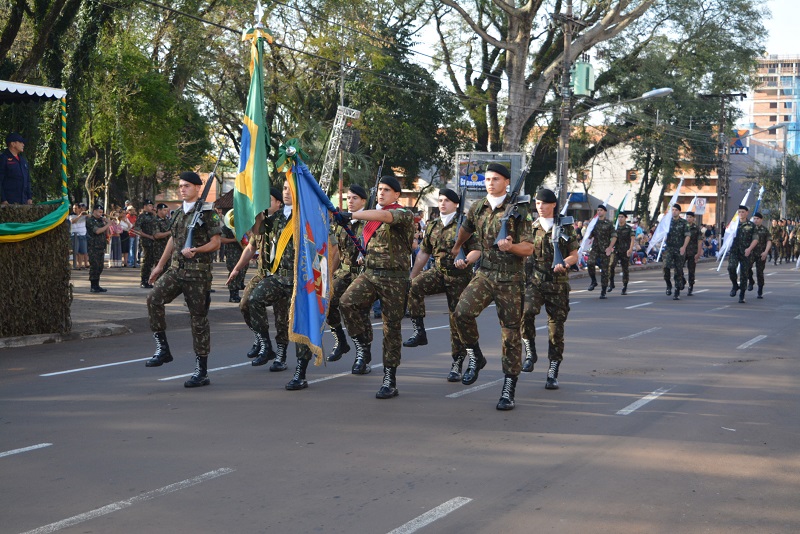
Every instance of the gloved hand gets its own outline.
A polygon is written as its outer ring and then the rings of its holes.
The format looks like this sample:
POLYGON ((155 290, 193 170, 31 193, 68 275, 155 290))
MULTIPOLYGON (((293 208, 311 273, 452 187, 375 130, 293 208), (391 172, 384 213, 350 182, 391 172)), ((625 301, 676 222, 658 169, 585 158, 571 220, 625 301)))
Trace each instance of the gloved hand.
POLYGON ((333 213, 333 216, 336 223, 341 226, 346 226, 350 223, 352 216, 351 212, 343 211, 338 211, 333 213))

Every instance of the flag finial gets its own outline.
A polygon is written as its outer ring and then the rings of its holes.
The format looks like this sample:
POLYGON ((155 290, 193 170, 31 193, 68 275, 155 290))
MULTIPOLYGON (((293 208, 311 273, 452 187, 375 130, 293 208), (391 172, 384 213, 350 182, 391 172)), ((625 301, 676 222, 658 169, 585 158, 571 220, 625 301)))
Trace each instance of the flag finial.
POLYGON ((257 0, 256 7, 254 13, 256 27, 262 25, 262 21, 264 14, 264 10, 261 4, 260 0, 257 0))

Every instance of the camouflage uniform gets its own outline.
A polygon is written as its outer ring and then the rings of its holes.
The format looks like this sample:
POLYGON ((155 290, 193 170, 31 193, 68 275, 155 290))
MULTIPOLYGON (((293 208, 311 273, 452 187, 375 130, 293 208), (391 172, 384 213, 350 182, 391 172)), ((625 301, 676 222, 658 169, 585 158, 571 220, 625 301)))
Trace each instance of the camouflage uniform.
MULTIPOLYGON (((460 340, 467 346, 477 346, 479 335, 476 318, 494 300, 501 328, 502 355, 502 366, 504 374, 516 377, 521 373, 521 326, 525 286, 524 258, 509 252, 504 252, 492 247, 500 229, 500 221, 506 208, 507 198, 494 210, 485 197, 472 204, 463 225, 464 230, 473 234, 482 253, 480 266, 475 275, 462 293, 454 314, 460 340)), ((527 206, 519 205, 517 216, 508 220, 508 233, 514 243, 533 242, 531 219, 527 206)))
POLYGON ((752 250, 749 257, 745 255, 745 250, 748 248, 755 237, 755 225, 749 221, 740 221, 736 235, 731 246, 728 267, 728 274, 734 288, 738 290, 742 290, 746 289, 749 269, 753 256, 752 250))
POLYGON ((89 278, 90 282, 98 282, 104 267, 104 258, 107 242, 106 233, 96 233, 97 229, 105 226, 105 222, 92 216, 87 218, 86 226, 87 232, 87 249, 89 261, 89 278))
POLYGON ((202 209, 202 224, 196 227, 193 235, 194 243, 186 244, 187 230, 193 214, 193 210, 186 214, 180 208, 175 211, 169 228, 171 232, 174 246, 170 268, 161 275, 148 295, 147 302, 150 321, 150 327, 153 332, 162 332, 166 331, 165 305, 171 302, 182 293, 189 311, 194 351, 198 357, 206 357, 210 351, 210 330, 207 314, 210 303, 210 293, 212 278, 212 253, 197 253, 194 258, 185 258, 180 250, 190 246, 199 247, 211 241, 212 237, 220 234, 220 220, 210 203, 205 203, 202 209))
MULTIPOLYGON (((338 246, 340 263, 333 275, 333 286, 326 321, 330 328, 334 329, 342 326, 342 317, 340 309, 341 298, 360 271, 358 260, 360 253, 344 229, 340 227, 335 230, 335 241, 338 246)), ((363 221, 352 221, 351 228, 356 236, 360 237, 363 226, 363 221)), ((365 333, 367 337, 366 341, 370 344, 373 340, 373 331, 369 328, 365 333)), ((366 310, 364 321, 369 321, 369 310, 366 310)))
MULTIPOLYGON (((457 355, 465 348, 459 338, 453 314, 461 294, 472 278, 472 269, 468 267, 463 269, 456 268, 451 253, 457 237, 458 222, 454 216, 448 225, 444 226, 441 218, 436 219, 426 226, 419 251, 430 255, 435 261, 434 267, 422 272, 412 280, 408 303, 409 314, 413 318, 426 316, 424 296, 445 292, 448 303, 452 354, 457 355)), ((477 247, 473 236, 461 247, 465 255, 477 247)))
POLYGON ((404 296, 408 294, 409 272, 411 265, 411 253, 414 230, 414 218, 411 212, 403 208, 390 209, 393 218, 391 223, 381 223, 367 244, 367 254, 365 258, 365 271, 354 279, 340 299, 340 310, 349 334, 354 338, 360 337, 366 344, 366 339, 371 339, 372 329, 368 316, 369 309, 377 298, 382 301, 383 337, 383 364, 385 368, 395 368, 400 365, 402 340, 401 333, 401 324, 405 311, 405 300, 404 296))
POLYGON ((680 290, 684 280, 683 270, 685 257, 680 252, 680 248, 683 246, 686 236, 690 236, 690 230, 685 219, 679 217, 676 219, 672 219, 670 223, 670 229, 664 241, 665 247, 663 253, 664 262, 663 275, 669 291, 673 285, 670 279, 670 271, 674 268, 674 273, 673 278, 676 291, 680 290))
MULTIPOLYGON (((160 239, 156 239, 153 244, 153 254, 154 262, 157 264, 163 254, 169 240, 169 236, 160 239)), ((156 218, 156 228, 155 232, 160 233, 169 231, 171 222, 169 218, 156 218)), ((165 270, 170 266, 171 262, 171 257, 165 266, 165 270)))
POLYGON ((765 283, 764 272, 766 264, 766 259, 762 260, 761 256, 766 249, 767 244, 771 239, 770 230, 762 225, 755 226, 754 236, 758 239, 758 243, 751 253, 752 259, 748 275, 750 284, 753 284, 753 265, 755 265, 756 271, 756 277, 759 295, 761 295, 762 289, 765 283))
POLYGON ((698 241, 701 237, 700 234, 700 230, 696 223, 687 223, 688 231, 689 229, 690 238, 685 251, 685 264, 687 268, 688 278, 688 284, 690 288, 694 286, 695 282, 696 262, 696 257, 698 250, 698 241))
MULTIPOLYGON (((223 244, 226 267, 229 273, 234 269, 242 255, 243 250, 242 245, 237 242, 223 244)), ((248 266, 246 264, 241 271, 236 276, 227 287, 231 291, 244 289, 244 282, 248 266)), ((222 236, 229 239, 235 239, 234 233, 229 227, 222 225, 222 236)))
POLYGON ((771 227, 771 238, 773 244, 772 251, 772 256, 774 265, 777 265, 781 255, 783 236, 784 230, 778 225, 780 224, 776 224, 771 227))
MULTIPOLYGON (((146 237, 142 237, 140 241, 142 248, 142 256, 140 270, 142 284, 147 284, 152 270, 159 258, 155 256, 155 241, 146 237)), ((158 230, 158 224, 157 217, 152 213, 144 212, 136 218, 137 220, 133 230, 153 236, 158 230)))
POLYGON ((587 264, 588 272, 593 282, 596 278, 595 270, 598 265, 601 270, 601 288, 606 288, 609 283, 609 256, 606 255, 605 249, 609 247, 612 239, 617 236, 612 223, 606 220, 598 220, 593 229, 590 236, 593 240, 592 245, 587 264))
MULTIPOLYGON (((549 340, 548 357, 550 361, 562 361, 564 348, 564 326, 570 310, 569 303, 570 284, 569 283, 569 272, 555 273, 552 267, 554 254, 550 231, 543 229, 540 219, 532 223, 534 252, 525 262, 526 277, 524 310, 521 333, 523 338, 530 341, 533 348, 536 334, 535 319, 544 304, 548 317, 548 334, 549 340)), ((578 250, 580 245, 573 226, 569 225, 562 228, 562 236, 566 236, 567 240, 560 240, 559 247, 563 257, 567 258, 573 251, 578 250)))
POLYGON ((615 272, 616 264, 619 262, 622 272, 622 278, 623 286, 627 286, 629 282, 629 276, 630 256, 627 254, 631 244, 633 229, 626 224, 616 229, 617 240, 609 263, 609 272, 610 286, 614 287, 615 272))

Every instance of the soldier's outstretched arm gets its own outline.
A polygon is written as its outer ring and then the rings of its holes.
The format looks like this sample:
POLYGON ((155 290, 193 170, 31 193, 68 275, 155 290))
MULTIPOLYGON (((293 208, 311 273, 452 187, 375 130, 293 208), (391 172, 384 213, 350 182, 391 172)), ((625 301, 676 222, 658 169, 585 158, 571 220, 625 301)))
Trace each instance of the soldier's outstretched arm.
POLYGON ((230 284, 233 280, 244 268, 250 261, 255 254, 256 250, 255 241, 251 239, 248 244, 244 249, 239 260, 229 274, 226 284, 230 284))
POLYGON ((459 231, 456 242, 451 252, 451 254, 455 257, 457 256, 465 242, 471 237, 472 233, 466 230, 463 225, 459 229, 459 231))
POLYGON ((170 237, 166 245, 163 253, 156 266, 152 268, 148 283, 153 284, 158 278, 162 272, 166 264, 169 260, 172 255, 174 248, 174 241, 172 237, 170 237))

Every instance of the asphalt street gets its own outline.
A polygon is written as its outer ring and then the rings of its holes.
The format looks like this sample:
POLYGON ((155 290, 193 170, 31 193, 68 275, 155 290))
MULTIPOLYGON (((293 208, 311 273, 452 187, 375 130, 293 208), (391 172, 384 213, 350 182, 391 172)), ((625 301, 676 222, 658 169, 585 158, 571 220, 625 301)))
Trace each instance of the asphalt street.
MULTIPOLYGON (((253 340, 235 305, 224 303, 219 281, 210 314, 212 325, 211 386, 189 390, 181 385, 194 368, 188 320, 179 301, 170 306, 168 337, 176 361, 155 369, 143 366, 155 347, 143 319, 107 314, 110 321, 122 321, 129 334, 3 349, 0 355, 0 533, 141 533, 412 533, 795 533, 800 532, 800 419, 797 415, 800 330, 800 273, 787 266, 769 266, 764 300, 748 292, 746 305, 729 296, 727 273, 708 262, 699 266, 695 295, 676 301, 665 295, 660 270, 634 272, 627 297, 614 290, 605 301, 586 289, 587 279, 573 279, 565 358, 557 391, 544 390, 545 357, 518 382, 515 411, 496 411, 501 385, 499 328, 494 307, 487 308, 479 319, 482 346, 489 363, 471 387, 446 382, 450 359, 445 297, 428 298, 428 345, 404 350, 398 377, 399 398, 379 401, 381 327, 376 323, 373 373, 362 377, 349 374, 354 350, 335 363, 308 368, 309 389, 285 391, 292 372, 273 373, 250 364, 245 355, 253 340)), ((547 355, 546 318, 539 316, 537 344, 539 355, 547 355)), ((125 302, 144 298, 144 289, 107 295, 125 302)), ((403 322, 403 339, 412 333, 409 319, 403 322)))

